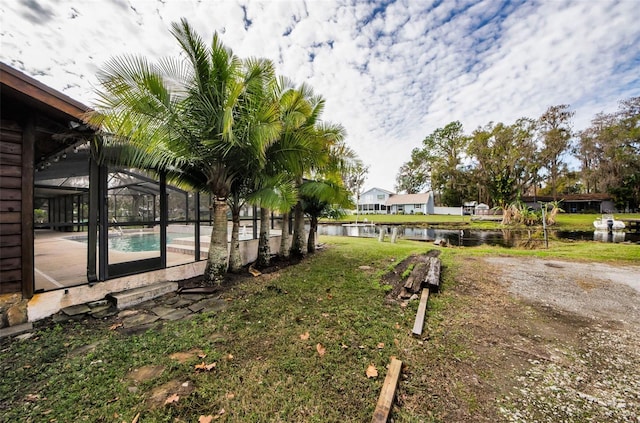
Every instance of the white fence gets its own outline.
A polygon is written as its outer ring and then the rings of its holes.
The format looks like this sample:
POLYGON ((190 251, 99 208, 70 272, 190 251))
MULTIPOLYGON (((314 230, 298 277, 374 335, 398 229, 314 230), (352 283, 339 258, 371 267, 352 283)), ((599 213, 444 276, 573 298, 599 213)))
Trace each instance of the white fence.
POLYGON ((464 214, 462 212, 463 208, 461 207, 434 207, 433 212, 433 214, 438 215, 460 215, 464 214))

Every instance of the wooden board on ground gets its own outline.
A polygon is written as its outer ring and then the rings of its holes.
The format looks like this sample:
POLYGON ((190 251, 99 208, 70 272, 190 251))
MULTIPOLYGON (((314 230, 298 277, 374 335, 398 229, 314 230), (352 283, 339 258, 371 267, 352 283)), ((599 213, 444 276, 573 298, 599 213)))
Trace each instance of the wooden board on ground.
POLYGON ((425 279, 426 281, 426 276, 428 273, 429 266, 429 262, 425 263, 418 263, 414 268, 403 286, 409 291, 413 293, 419 292, 422 284, 425 279))
POLYGON ((402 366, 402 362, 396 358, 392 358, 376 407, 373 417, 372 423, 386 423, 388 419, 393 403, 394 397, 402 366))
POLYGON ((431 257, 430 260, 429 270, 425 281, 430 290, 437 292, 439 288, 441 268, 441 260, 435 257, 431 257))
POLYGON ((424 323, 426 311, 427 304, 429 296, 429 289, 425 287, 422 291, 421 297, 412 331, 413 335, 419 336, 422 334, 424 323))

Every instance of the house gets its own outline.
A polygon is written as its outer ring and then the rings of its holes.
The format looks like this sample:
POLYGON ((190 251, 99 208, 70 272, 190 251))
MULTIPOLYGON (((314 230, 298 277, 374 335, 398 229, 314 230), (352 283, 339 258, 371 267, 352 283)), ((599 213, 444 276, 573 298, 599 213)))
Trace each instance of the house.
POLYGON ((476 207, 478 202, 474 201, 470 201, 472 202, 464 202, 463 205, 463 215, 473 215, 475 212, 476 207))
MULTIPOLYGON (((1 119, 0 124, 0 332, 53 315, 61 309, 105 299, 109 294, 138 289, 156 296, 177 289, 177 281, 203 274, 211 230, 211 195, 182 189, 167 183, 166 176, 95 160, 102 152, 102 136, 82 119, 90 108, 5 64, 0 62, 1 119)), ((243 263, 254 261, 257 255, 257 214, 252 213, 251 224, 255 236, 239 243, 243 263)), ((280 241, 279 233, 269 238, 271 250, 277 251, 280 241)))
MULTIPOLYGON (((604 213, 609 213, 617 211, 611 195, 604 193, 591 193, 589 194, 576 194, 558 195, 558 201, 561 201, 560 206, 566 213, 583 213, 587 212, 604 213)), ((554 201, 553 196, 530 196, 522 197, 522 200, 527 206, 537 210, 541 207, 540 203, 546 203, 554 201)))
POLYGON ((385 204, 390 214, 434 214, 434 201, 432 192, 427 193, 411 194, 395 194, 389 197, 385 204))
POLYGON ((358 201, 358 214, 388 214, 386 203, 390 196, 395 194, 391 192, 380 188, 372 188, 361 195, 358 201))

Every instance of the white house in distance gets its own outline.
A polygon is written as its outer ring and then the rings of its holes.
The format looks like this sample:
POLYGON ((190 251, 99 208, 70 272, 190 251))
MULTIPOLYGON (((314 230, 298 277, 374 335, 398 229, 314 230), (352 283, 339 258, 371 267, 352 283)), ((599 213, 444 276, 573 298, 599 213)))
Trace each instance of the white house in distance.
POLYGON ((380 188, 373 188, 364 192, 360 197, 357 205, 359 214, 388 214, 386 203, 390 196, 395 194, 391 192, 380 188))
POLYGON ((397 194, 390 196, 386 203, 389 214, 434 214, 434 201, 432 192, 427 193, 409 194, 397 194))
POLYGON ((462 215, 462 207, 435 207, 433 192, 414 194, 397 194, 378 188, 372 188, 362 194, 358 203, 358 212, 361 214, 428 214, 451 215, 462 215))

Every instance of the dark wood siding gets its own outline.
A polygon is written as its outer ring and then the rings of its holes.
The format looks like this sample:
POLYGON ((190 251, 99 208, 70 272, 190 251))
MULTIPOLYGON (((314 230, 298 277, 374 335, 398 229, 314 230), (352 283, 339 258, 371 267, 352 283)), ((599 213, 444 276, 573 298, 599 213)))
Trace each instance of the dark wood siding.
POLYGON ((0 125, 0 294, 21 292, 23 290, 22 283, 22 204, 22 133, 17 125, 3 120, 0 125))

